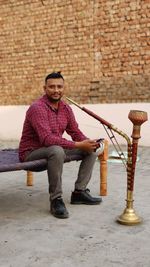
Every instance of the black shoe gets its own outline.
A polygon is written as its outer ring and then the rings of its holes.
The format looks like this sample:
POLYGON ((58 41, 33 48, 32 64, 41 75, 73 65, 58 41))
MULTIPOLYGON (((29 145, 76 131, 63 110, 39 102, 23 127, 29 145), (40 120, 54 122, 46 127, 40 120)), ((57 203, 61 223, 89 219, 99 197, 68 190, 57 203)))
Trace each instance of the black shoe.
POLYGON ((60 218, 68 218, 69 216, 69 214, 66 208, 62 198, 60 197, 58 198, 57 198, 51 201, 51 212, 55 217, 60 218))
POLYGON ((93 197, 89 194, 90 190, 88 189, 84 189, 86 190, 79 190, 72 192, 71 199, 71 204, 79 204, 94 205, 100 204, 102 202, 102 198, 100 197, 93 197))

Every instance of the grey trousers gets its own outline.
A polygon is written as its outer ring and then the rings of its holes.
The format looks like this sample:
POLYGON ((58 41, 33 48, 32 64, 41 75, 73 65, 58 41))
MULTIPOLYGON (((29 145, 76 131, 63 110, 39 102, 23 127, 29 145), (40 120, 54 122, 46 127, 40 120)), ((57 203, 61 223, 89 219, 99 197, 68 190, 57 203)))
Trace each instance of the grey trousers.
POLYGON ((60 196, 62 196, 62 174, 64 161, 66 156, 75 155, 73 154, 82 155, 82 158, 79 169, 77 179, 75 182, 75 189, 82 190, 84 190, 86 187, 91 178, 93 168, 96 158, 96 153, 92 152, 91 153, 87 152, 77 149, 63 149, 62 147, 55 145, 48 147, 43 147, 35 150, 31 152, 27 155, 25 160, 27 161, 39 159, 43 158, 47 158, 48 162, 47 168, 49 187, 50 200, 52 200, 60 196))

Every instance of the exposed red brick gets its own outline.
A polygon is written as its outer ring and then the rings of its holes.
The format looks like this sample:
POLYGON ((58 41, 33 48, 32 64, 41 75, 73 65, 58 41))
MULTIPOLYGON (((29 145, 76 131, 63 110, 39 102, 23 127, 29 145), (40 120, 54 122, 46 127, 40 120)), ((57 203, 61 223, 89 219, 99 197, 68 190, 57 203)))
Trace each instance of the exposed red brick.
POLYGON ((79 102, 86 103, 143 102, 150 102, 150 4, 149 0, 127 0, 123 1, 117 0, 67 0, 69 1, 57 0, 53 1, 47 0, 25 0, 15 1, 1 0, 0 7, 0 78, 0 105, 12 105, 29 104, 43 93, 44 78, 49 72, 56 71, 62 71, 66 81, 66 94, 79 102))

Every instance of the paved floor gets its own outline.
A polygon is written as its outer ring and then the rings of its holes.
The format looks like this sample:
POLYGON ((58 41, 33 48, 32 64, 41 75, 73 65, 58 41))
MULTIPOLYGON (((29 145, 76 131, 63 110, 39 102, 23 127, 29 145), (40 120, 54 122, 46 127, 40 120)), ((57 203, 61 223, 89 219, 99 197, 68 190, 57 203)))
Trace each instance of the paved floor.
MULTIPOLYGON (((122 213, 125 207, 126 189, 126 173, 124 167, 120 163, 109 162, 108 167, 108 196, 103 197, 103 204, 96 206, 70 205, 70 196, 74 183, 78 169, 79 163, 74 162, 65 164, 63 178, 64 198, 67 207, 70 213, 70 219, 61 220, 54 218, 49 212, 49 207, 46 171, 35 175, 35 185, 32 187, 26 187, 25 182, 25 172, 22 171, 0 174, 0 267, 94 267, 150 267, 150 195, 149 191, 150 179, 150 166, 149 162, 150 154, 150 148, 139 147, 139 160, 137 164, 135 179, 134 202, 134 207, 137 213, 143 217, 143 223, 136 226, 126 226, 116 223, 116 217, 122 213)), ((89 186, 93 195, 99 195, 99 163, 96 161, 92 179, 89 186)))

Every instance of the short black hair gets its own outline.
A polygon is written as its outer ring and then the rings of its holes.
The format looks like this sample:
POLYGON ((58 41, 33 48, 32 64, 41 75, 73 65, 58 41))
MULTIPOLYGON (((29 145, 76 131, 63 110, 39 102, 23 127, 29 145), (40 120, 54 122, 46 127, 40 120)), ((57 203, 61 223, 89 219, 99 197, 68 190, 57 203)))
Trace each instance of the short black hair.
POLYGON ((47 75, 45 79, 45 83, 46 83, 48 79, 56 79, 60 78, 64 80, 63 76, 62 76, 60 71, 58 72, 53 72, 47 75))

